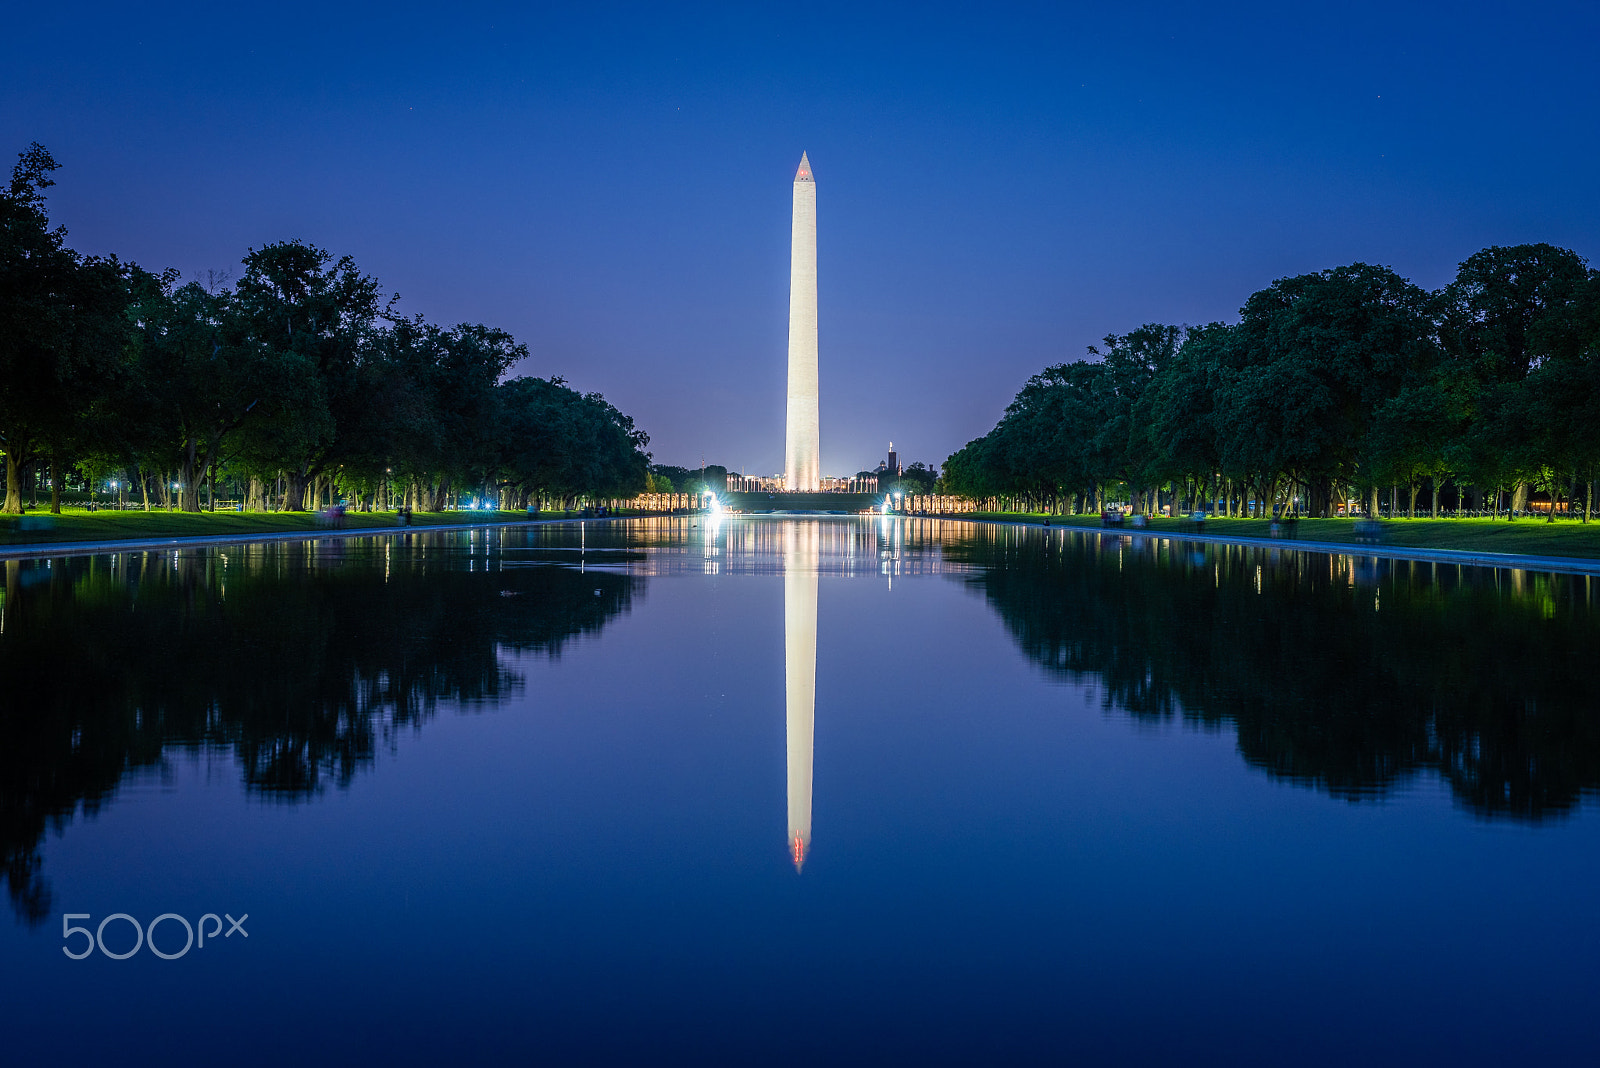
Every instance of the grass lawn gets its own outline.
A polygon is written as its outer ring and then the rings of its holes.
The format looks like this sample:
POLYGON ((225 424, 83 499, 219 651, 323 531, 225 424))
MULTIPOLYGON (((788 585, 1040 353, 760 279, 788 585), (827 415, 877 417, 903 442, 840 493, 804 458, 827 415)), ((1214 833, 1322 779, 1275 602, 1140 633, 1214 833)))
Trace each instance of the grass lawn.
MULTIPOLYGON (((1399 519, 1382 521, 1383 543, 1394 547, 1439 549, 1561 557, 1600 558, 1600 521, 1586 524, 1573 520, 1559 520, 1552 524, 1542 519, 1521 518, 1515 521, 1480 519, 1399 519)), ((1353 519, 1301 519, 1295 525, 1294 540, 1357 544, 1353 519)), ((1204 524, 1204 533, 1224 536, 1269 539, 1269 520, 1210 518, 1204 524)), ((1100 528, 1099 516, 1050 516, 1015 513, 973 513, 970 518, 1041 522, 1048 517, 1053 524, 1100 528)), ((1182 520, 1156 517, 1150 520, 1150 531, 1177 534, 1185 533, 1182 520)))
MULTIPOLYGON (((182 537, 217 537, 266 533, 326 530, 325 524, 313 513, 242 512, 90 511, 79 508, 64 508, 60 516, 52 516, 46 511, 30 512, 24 517, 0 516, 0 546, 182 537), (20 529, 19 518, 31 525, 43 523, 46 529, 20 529)), ((489 524, 528 519, 526 512, 453 511, 436 513, 413 513, 413 526, 420 527, 467 523, 489 524)), ((344 529, 398 527, 397 513, 391 512, 347 512, 344 529)), ((541 512, 539 518, 561 518, 567 513, 541 512)))

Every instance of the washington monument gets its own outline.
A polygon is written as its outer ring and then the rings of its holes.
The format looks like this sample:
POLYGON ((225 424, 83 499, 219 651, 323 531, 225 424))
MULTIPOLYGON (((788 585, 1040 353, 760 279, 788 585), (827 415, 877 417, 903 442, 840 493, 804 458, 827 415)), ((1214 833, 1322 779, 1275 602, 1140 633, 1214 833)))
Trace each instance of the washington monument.
POLYGON ((808 160, 804 152, 794 180, 793 196, 785 465, 785 488, 790 491, 815 492, 821 488, 820 470, 816 237, 816 186, 808 160))

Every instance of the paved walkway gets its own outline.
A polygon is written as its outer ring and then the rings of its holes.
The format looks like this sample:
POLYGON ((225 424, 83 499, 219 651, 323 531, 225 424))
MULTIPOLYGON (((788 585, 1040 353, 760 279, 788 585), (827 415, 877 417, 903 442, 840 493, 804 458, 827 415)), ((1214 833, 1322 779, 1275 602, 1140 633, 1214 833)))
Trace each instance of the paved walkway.
MULTIPOLYGON (((1170 541, 1216 543, 1295 551, 1317 552, 1388 559, 1398 559, 1463 565, 1583 574, 1600 574, 1600 559, 1404 547, 1381 543, 1371 544, 1310 541, 1291 538, 1259 538, 1212 534, 1162 531, 1150 528, 1110 528, 1053 522, 1051 530, 1072 530, 1104 536, 1132 538, 1152 538, 1170 541)), ((977 519, 963 521, 1041 527, 1042 520, 977 519)), ((963 519, 960 515, 927 518, 963 519)))
POLYGON ((338 538, 399 535, 403 534, 581 522, 609 522, 642 517, 617 516, 600 518, 569 517, 531 520, 500 520, 474 523, 426 524, 410 526, 352 527, 279 532, 239 533, 219 535, 49 543, 0 547, 0 559, 41 558, 134 551, 146 551, 285 540, 316 540, 338 538))

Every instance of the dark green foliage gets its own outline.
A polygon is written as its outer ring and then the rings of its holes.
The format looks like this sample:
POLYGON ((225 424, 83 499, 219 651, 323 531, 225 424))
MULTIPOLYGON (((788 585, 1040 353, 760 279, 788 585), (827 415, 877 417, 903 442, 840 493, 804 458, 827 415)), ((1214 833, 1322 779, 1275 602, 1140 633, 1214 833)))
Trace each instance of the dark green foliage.
POLYGON ((157 275, 115 261, 80 257, 65 246, 63 230, 49 228, 43 194, 57 165, 41 145, 24 152, 0 201, 0 440, 8 470, 7 512, 23 511, 21 474, 49 462, 56 492, 74 464, 98 482, 109 472, 136 483, 148 503, 151 490, 185 511, 200 511, 224 478, 253 506, 298 510, 344 498, 373 508, 381 495, 429 512, 443 509, 452 494, 490 502, 508 493, 519 507, 534 498, 625 497, 645 489, 647 436, 599 395, 573 392, 558 378, 502 381, 528 350, 503 330, 473 323, 447 328, 395 317, 375 281, 352 262, 304 242, 289 241, 249 250, 233 288, 184 284, 176 270, 157 275))
POLYGON ((587 493, 621 498, 645 491, 650 458, 643 450, 649 438, 628 418, 595 393, 581 394, 567 387, 560 379, 516 378, 501 387, 502 467, 509 481, 524 492, 565 500, 587 493))
POLYGON ((59 166, 41 144, 34 143, 20 157, 0 202, 0 445, 6 460, 5 512, 22 512, 21 469, 42 457, 57 465, 86 441, 85 417, 118 381, 126 330, 129 269, 113 258, 81 257, 65 245, 65 230, 49 227, 43 191, 54 183, 50 175, 59 166))
POLYGON ((911 464, 904 469, 896 480, 896 488, 902 493, 923 495, 933 493, 938 477, 936 470, 919 461, 911 464))
POLYGON ((665 493, 723 493, 727 491, 728 469, 721 465, 707 465, 703 467, 688 468, 663 464, 652 464, 649 468, 651 491, 665 493))
POLYGON ((1254 500, 1275 512, 1292 507, 1325 517, 1346 494, 1376 505, 1379 488, 1399 487, 1410 509, 1424 483, 1433 489, 1435 510, 1441 485, 1500 487, 1542 488, 1557 499, 1600 475, 1600 400, 1600 276, 1574 254, 1544 244, 1483 250, 1463 263, 1455 283, 1430 296, 1387 268, 1360 264, 1280 280, 1247 299, 1238 322, 1188 329, 1150 324, 1089 349, 1090 360, 1050 367, 1026 383, 995 429, 948 459, 942 489, 978 498, 1019 497, 1042 503, 1073 497, 1080 504, 1122 492, 1142 511, 1154 487, 1165 487, 1174 506, 1254 500))
POLYGON ((247 464, 256 469, 282 468, 287 486, 283 507, 297 510, 306 484, 355 447, 350 434, 358 409, 366 403, 372 344, 381 307, 376 280, 360 274, 350 257, 334 260, 328 252, 296 241, 250 250, 243 261, 244 271, 229 300, 224 323, 225 343, 259 369, 259 413, 246 424, 240 448, 247 464))

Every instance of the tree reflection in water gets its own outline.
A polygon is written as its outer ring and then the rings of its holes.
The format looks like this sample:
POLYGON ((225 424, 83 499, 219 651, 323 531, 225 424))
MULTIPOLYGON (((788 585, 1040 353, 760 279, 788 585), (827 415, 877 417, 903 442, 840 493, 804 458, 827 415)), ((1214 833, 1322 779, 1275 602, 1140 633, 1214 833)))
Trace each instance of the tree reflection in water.
POLYGON ((1425 769, 1439 773, 1461 803, 1479 815, 1535 821, 1567 812, 1600 786, 1599 581, 1586 577, 1063 531, 967 525, 944 546, 944 559, 976 568, 962 579, 987 598, 1028 657, 1055 675, 1098 680, 1107 706, 1141 719, 1180 718, 1196 724, 1232 725, 1243 759, 1271 775, 1353 800, 1384 795, 1425 769))
POLYGON ((36 924, 50 915, 50 892, 40 873, 40 848, 47 824, 59 829, 80 809, 90 815, 107 803, 129 771, 161 767, 174 750, 227 751, 240 766, 246 788, 259 795, 290 801, 311 797, 330 782, 344 787, 402 727, 414 727, 433 715, 441 699, 467 706, 493 704, 519 691, 523 679, 500 658, 500 650, 558 652, 574 636, 596 632, 642 593, 642 580, 623 573, 550 566, 487 537, 420 536, 264 543, 187 551, 5 562, 0 618, 0 863, 18 914, 36 924))
MULTIPOLYGON (((782 560, 778 524, 751 523, 738 540, 694 548, 716 528, 662 522, 579 532, 537 527, 518 533, 338 539, 0 564, 0 863, 19 916, 39 924, 51 913, 39 855, 46 828, 105 805, 129 772, 162 767, 175 750, 223 753, 238 764, 248 791, 292 802, 349 782, 401 728, 423 723, 442 701, 469 708, 503 701, 523 684, 500 650, 558 652, 574 636, 596 632, 642 593, 644 578, 593 564, 648 561, 648 573, 762 573, 782 560), (589 570, 555 565, 584 559, 589 570)), ((1232 727, 1244 760, 1274 776, 1354 800, 1384 795, 1421 773, 1436 772, 1473 813, 1531 821, 1566 813, 1600 786, 1600 592, 1591 578, 1183 542, 1158 538, 908 520, 841 521, 841 573, 908 575, 952 570, 993 606, 1028 657, 1060 677, 1097 679, 1108 707, 1142 718, 1232 727)))

